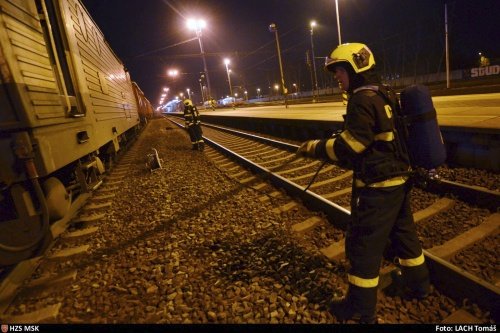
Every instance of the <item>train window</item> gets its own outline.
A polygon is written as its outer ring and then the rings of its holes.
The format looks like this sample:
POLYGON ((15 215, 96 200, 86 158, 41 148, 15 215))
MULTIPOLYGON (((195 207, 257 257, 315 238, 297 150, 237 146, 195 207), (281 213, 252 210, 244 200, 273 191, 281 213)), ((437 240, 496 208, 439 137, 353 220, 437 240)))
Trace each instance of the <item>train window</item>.
POLYGON ((36 0, 37 7, 40 17, 40 21, 44 34, 48 50, 58 83, 61 94, 68 108, 67 113, 69 117, 79 117, 84 116, 84 108, 79 107, 76 98, 76 91, 71 74, 70 64, 66 55, 69 51, 66 44, 63 39, 63 33, 53 0, 36 0))

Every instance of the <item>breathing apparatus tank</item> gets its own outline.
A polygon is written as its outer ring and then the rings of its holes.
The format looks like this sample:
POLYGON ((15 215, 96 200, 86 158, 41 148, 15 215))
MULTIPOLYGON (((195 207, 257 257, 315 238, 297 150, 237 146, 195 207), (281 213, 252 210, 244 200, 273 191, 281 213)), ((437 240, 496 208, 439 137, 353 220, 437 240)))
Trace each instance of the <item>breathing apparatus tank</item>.
POLYGON ((430 93, 427 87, 419 84, 407 87, 400 94, 401 114, 404 126, 404 135, 412 167, 423 168, 429 170, 434 169, 443 164, 446 159, 446 151, 442 136, 438 125, 436 111, 434 107, 430 93))

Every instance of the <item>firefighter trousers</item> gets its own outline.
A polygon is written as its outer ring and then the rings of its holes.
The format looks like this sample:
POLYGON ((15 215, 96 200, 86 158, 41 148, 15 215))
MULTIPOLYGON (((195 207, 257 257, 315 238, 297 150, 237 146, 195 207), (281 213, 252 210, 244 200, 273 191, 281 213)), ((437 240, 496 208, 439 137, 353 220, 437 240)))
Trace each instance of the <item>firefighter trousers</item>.
MULTIPOLYGON (((378 283, 380 265, 386 245, 390 242, 393 249, 403 267, 403 273, 407 274, 408 287, 412 289, 428 288, 429 282, 429 277, 422 250, 417 234, 410 205, 411 184, 407 182, 398 186, 375 188, 366 187, 360 188, 353 187, 351 206, 351 214, 352 218, 349 224, 346 237, 346 255, 350 262, 350 267, 348 278, 351 285, 365 289, 365 293, 375 294, 378 283)), ((366 297, 368 304, 362 305, 368 310, 372 308, 375 312, 376 297, 366 297)))
POLYGON ((200 124, 192 124, 188 126, 187 130, 189 134, 191 143, 193 147, 197 147, 204 142, 203 139, 202 134, 203 136, 202 130, 200 124))

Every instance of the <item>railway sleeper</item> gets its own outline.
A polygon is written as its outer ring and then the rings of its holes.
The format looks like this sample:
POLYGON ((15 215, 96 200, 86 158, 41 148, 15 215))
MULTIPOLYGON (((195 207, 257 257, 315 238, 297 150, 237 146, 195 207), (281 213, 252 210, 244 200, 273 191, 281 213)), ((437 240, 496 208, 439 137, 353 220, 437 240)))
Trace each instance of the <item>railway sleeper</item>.
POLYGON ((460 309, 454 312, 442 321, 441 320, 441 324, 453 324, 457 323, 466 324, 484 324, 484 322, 479 319, 465 309, 460 309))
POLYGON ((45 276, 31 281, 19 292, 18 297, 33 297, 41 294, 45 294, 50 292, 55 289, 63 286, 68 285, 76 281, 77 270, 71 270, 71 271, 60 274, 56 276, 45 276))
POLYGON ((270 193, 262 196, 259 199, 259 201, 264 202, 268 201, 272 198, 279 198, 283 196, 283 193, 279 191, 274 191, 270 193))
POLYGON ((315 228, 316 227, 325 223, 323 219, 319 217, 315 216, 313 216, 300 223, 297 223, 292 226, 292 230, 295 232, 300 233, 298 234, 304 233, 315 228))
POLYGON ((116 197, 116 194, 112 193, 114 194, 101 195, 97 195, 92 197, 92 200, 94 200, 98 201, 103 200, 112 199, 116 197))
POLYGON ((105 178, 106 182, 120 181, 124 179, 126 175, 124 174, 122 175, 110 175, 105 178))
POLYGON ((103 214, 94 214, 85 216, 81 216, 77 218, 72 221, 72 224, 86 224, 90 222, 95 222, 100 220, 104 218, 106 215, 102 213, 103 214))
POLYGON ((286 204, 272 210, 273 213, 278 214, 289 211, 290 210, 298 206, 299 204, 299 203, 295 201, 291 201, 287 203, 286 204))
POLYGON ((428 220, 438 214, 448 210, 454 206, 455 202, 454 200, 447 198, 441 198, 430 206, 422 210, 415 212, 413 216, 415 223, 422 223, 428 220))
POLYGON ((82 256, 88 253, 89 251, 89 245, 83 245, 81 246, 63 249, 56 252, 46 257, 48 261, 57 262, 73 259, 76 257, 82 256))
MULTIPOLYGON (((290 181, 296 181, 305 179, 309 179, 315 175, 316 173, 317 172, 313 172, 299 176, 289 178, 290 181)), ((334 166, 332 165, 328 165, 320 170, 318 173, 318 174, 322 174, 326 172, 330 171, 334 169, 334 166)))
POLYGON ((106 185, 108 186, 121 185, 123 182, 123 180, 119 180, 117 181, 106 181, 106 185))
POLYGON ((216 161, 217 166, 224 169, 228 171, 235 170, 236 168, 240 168, 240 166, 235 163, 236 162, 230 161, 229 162, 217 164, 217 162, 216 161), (230 168, 226 168, 230 166, 233 166, 230 168))
POLYGON ((252 176, 239 180, 240 183, 245 184, 250 182, 255 181, 258 179, 256 176, 252 176))
POLYGON ((115 192, 121 189, 119 188, 121 187, 107 186, 102 188, 96 193, 106 192, 104 193, 109 192, 115 192))
MULTIPOLYGON (((290 169, 284 170, 275 171, 276 174, 283 175, 289 173, 300 171, 304 169, 307 169, 318 165, 321 162, 318 160, 316 160, 312 162, 305 165, 290 169)), ((298 159, 294 161, 304 160, 302 159, 298 159)))
POLYGON ((500 229, 500 213, 496 213, 491 215, 479 225, 442 244, 427 250, 428 251, 444 259, 448 260, 460 252, 487 237, 498 233, 500 229))
POLYGON ((313 183, 309 188, 314 188, 337 182, 347 178, 352 177, 352 171, 350 171, 343 173, 343 174, 336 177, 313 183))
POLYGON ((7 279, 4 279, 0 285, 0 314, 3 314, 16 296, 19 288, 35 271, 38 267, 41 261, 42 257, 35 257, 30 259, 24 260, 18 263, 9 275, 7 279))
POLYGON ((265 182, 262 182, 255 185, 253 185, 250 187, 256 190, 261 190, 269 185, 265 182))
POLYGON ((14 324, 29 324, 36 323, 41 324, 52 323, 56 322, 57 317, 60 309, 62 305, 61 303, 50 305, 45 307, 45 308, 28 313, 21 315, 14 315, 5 317, 5 321, 14 324))
POLYGON ((61 239, 67 241, 74 241, 83 239, 88 237, 92 235, 98 231, 100 229, 97 227, 88 227, 90 228, 86 228, 66 233, 61 236, 61 239))
POLYGON ((112 202, 107 202, 103 203, 97 204, 92 203, 88 205, 86 205, 83 209, 84 211, 95 210, 106 208, 108 208, 112 206, 112 202))

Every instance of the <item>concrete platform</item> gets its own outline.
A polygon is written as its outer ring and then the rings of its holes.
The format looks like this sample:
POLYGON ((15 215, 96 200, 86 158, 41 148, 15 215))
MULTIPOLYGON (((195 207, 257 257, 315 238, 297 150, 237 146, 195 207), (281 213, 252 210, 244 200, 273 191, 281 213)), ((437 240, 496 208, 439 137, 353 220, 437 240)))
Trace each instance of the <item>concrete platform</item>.
MULTIPOLYGON (((444 96, 433 97, 433 101, 438 115, 438 122, 441 127, 461 127, 465 129, 484 130, 488 132, 500 134, 500 93, 444 96)), ((342 115, 345 114, 345 106, 338 102, 326 102, 328 103, 295 104, 289 105, 287 109, 283 104, 279 105, 255 107, 239 107, 234 110, 230 108, 225 109, 207 110, 200 110, 203 116, 220 116, 283 119, 326 121, 343 122, 342 115)))

